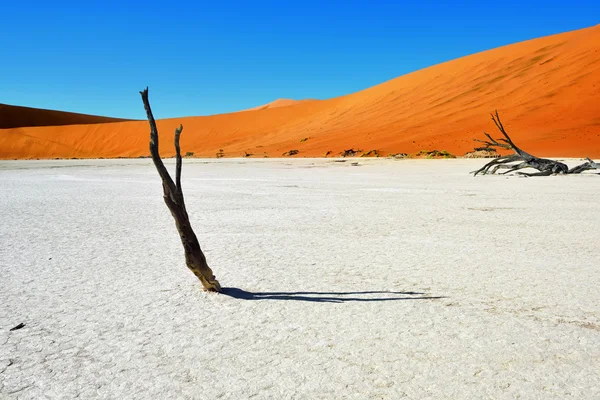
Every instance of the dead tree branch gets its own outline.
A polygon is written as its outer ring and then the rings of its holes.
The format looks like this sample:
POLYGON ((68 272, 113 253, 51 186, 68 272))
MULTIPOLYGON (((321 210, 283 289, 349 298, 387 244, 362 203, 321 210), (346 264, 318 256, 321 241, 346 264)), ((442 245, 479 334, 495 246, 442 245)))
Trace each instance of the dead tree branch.
MULTIPOLYGON (((174 139, 174 144, 176 151, 176 188, 177 192, 182 193, 181 184, 181 180, 182 160, 179 141, 180 141, 180 136, 184 127, 180 123, 180 127, 175 130, 174 139)), ((182 197, 183 199, 183 194, 182 197)))
POLYGON ((181 184, 181 178, 182 160, 179 141, 183 126, 181 125, 175 131, 174 141, 176 152, 176 183, 172 179, 159 156, 159 145, 158 130, 151 109, 148 97, 148 87, 139 94, 141 94, 150 127, 150 150, 153 162, 162 181, 163 189, 163 198, 175 221, 184 250, 187 267, 191 270, 202 283, 205 290, 221 292, 221 287, 212 272, 201 249, 197 238, 191 226, 185 205, 181 184))
POLYGON ((507 169, 503 174, 520 170, 526 168, 532 168, 539 171, 536 173, 530 173, 518 172, 518 174, 526 176, 546 176, 556 174, 567 174, 569 170, 566 164, 557 161, 536 157, 524 151, 515 145, 507 133, 501 121, 497 110, 492 116, 492 120, 498 129, 505 138, 493 139, 489 134, 485 133, 490 141, 485 141, 477 140, 486 144, 490 148, 497 147, 514 150, 515 154, 498 158, 491 161, 478 170, 473 172, 475 177, 480 173, 487 174, 489 173, 494 174, 499 169, 507 169), (493 167, 491 172, 488 171, 493 167), (517 162, 519 164, 512 164, 517 162))
POLYGON ((487 146, 483 147, 477 148, 474 150, 487 150, 496 151, 495 147, 506 149, 512 149, 510 145, 508 144, 500 143, 495 139, 492 138, 490 134, 484 132, 484 135, 490 140, 485 140, 475 139, 473 140, 478 142, 483 143, 487 146))
POLYGON ((570 174, 578 174, 584 171, 589 170, 596 169, 600 169, 600 164, 599 164, 588 158, 586 158, 587 162, 572 168, 567 172, 570 174))

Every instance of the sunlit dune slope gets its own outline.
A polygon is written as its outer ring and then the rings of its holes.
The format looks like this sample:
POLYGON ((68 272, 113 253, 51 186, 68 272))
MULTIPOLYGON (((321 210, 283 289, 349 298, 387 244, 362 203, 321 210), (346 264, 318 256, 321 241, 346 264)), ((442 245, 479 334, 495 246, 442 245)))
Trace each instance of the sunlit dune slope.
POLYGON ((0 129, 23 127, 46 126, 72 125, 77 124, 92 124, 114 122, 125 121, 125 119, 112 118, 108 117, 74 113, 17 106, 4 104, 0 104, 0 129))
MULTIPOLYGON (((600 157, 600 26, 588 28, 514 44, 443 63, 406 75, 356 93, 327 100, 298 102, 284 107, 272 107, 220 115, 162 120, 158 122, 161 138, 161 155, 173 155, 172 137, 174 128, 181 122, 184 126, 181 142, 183 152, 194 152, 196 156, 214 157, 221 148, 226 156, 238 157, 250 152, 255 157, 278 157, 292 149, 300 151, 296 157, 325 155, 330 150, 334 156, 344 149, 378 150, 382 153, 414 153, 420 150, 446 150, 459 156, 474 148, 473 138, 482 138, 484 131, 497 135, 489 114, 497 108, 506 128, 516 143, 525 150, 540 156, 600 157)), ((0 130, 0 158, 99 157, 134 157, 148 155, 149 128, 146 120, 106 124, 21 128, 0 130)), ((145 116, 140 99, 140 119, 145 116)))

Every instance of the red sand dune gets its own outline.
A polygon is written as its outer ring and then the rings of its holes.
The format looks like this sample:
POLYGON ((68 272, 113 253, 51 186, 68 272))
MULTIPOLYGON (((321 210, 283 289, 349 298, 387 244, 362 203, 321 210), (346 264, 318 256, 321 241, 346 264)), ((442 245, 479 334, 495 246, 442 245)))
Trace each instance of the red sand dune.
POLYGON ((301 100, 285 99, 276 99, 275 101, 259 106, 251 108, 242 111, 248 111, 261 110, 269 108, 273 108, 289 106, 303 102, 315 101, 319 101, 318 100, 308 99, 301 100))
POLYGON ((91 124, 115 122, 126 121, 126 119, 122 119, 99 116, 66 112, 9 105, 0 103, 0 129, 40 126, 55 126, 81 124, 91 124))
MULTIPOLYGON (((490 118, 490 112, 498 109, 506 128, 516 143, 526 150, 540 156, 600 157, 600 25, 593 27, 527 41, 479 53, 423 69, 353 94, 332 99, 300 102, 283 107, 267 107, 256 110, 209 116, 159 120, 158 124, 161 136, 161 155, 173 156, 172 136, 175 127, 182 122, 184 129, 181 139, 182 152, 194 152, 196 156, 215 157, 216 152, 223 148, 225 156, 238 157, 247 152, 257 157, 278 157, 292 149, 300 150, 298 156, 323 156, 330 150, 334 156, 344 149, 378 150, 382 153, 415 153, 421 150, 446 150, 459 156, 474 149, 473 138, 482 138, 484 130, 496 136, 496 130, 490 118)), ((134 157, 148 155, 149 128, 146 121, 130 121, 104 124, 45 127, 25 127, 0 130, 0 158, 109 157, 134 157)), ((140 115, 144 114, 140 98, 140 115)))

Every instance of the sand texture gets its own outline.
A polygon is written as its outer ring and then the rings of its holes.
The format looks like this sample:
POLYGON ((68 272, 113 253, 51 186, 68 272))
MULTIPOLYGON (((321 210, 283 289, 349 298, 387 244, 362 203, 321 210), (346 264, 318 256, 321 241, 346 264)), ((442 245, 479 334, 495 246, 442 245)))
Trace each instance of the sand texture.
MULTIPOLYGON (((222 149, 225 157, 240 157, 247 153, 255 157, 279 157, 291 150, 298 150, 296 157, 323 157, 328 151, 335 155, 346 149, 377 150, 382 153, 415 153, 422 150, 445 150, 460 156, 474 149, 473 138, 483 138, 483 132, 497 133, 489 115, 497 109, 514 141, 524 149, 540 156, 600 157, 600 25, 593 27, 518 43, 453 60, 406 75, 356 93, 330 99, 301 101, 280 100, 256 110, 209 116, 167 119, 157 122, 162 134, 171 136, 180 123, 184 125, 181 143, 184 152, 193 152, 196 156, 213 157, 222 149)), ((0 129, 0 159, 60 158, 136 157, 149 155, 148 144, 149 127, 145 120, 104 124, 0 129)), ((171 146, 162 146, 161 154, 171 156, 175 152, 171 146)), ((145 117, 140 98, 140 120, 145 117)), ((150 102, 154 95, 150 86, 150 102)), ((140 97, 135 91, 131 96, 140 97)))
POLYGON ((6 161, 0 163, 0 396, 4 399, 398 399, 600 399, 600 201, 600 178, 595 174, 533 178, 469 175, 483 160, 399 160, 377 159, 341 162, 330 160, 197 160, 184 161, 183 185, 190 217, 211 266, 229 295, 204 293, 198 280, 185 268, 181 243, 163 199, 160 180, 150 160, 6 161), (23 322, 23 329, 8 331, 23 322))
POLYGON ((250 108, 242 111, 250 111, 267 109, 272 108, 284 107, 293 105, 304 102, 313 102, 317 100, 309 99, 302 100, 284 99, 277 99, 269 103, 259 106, 250 108))

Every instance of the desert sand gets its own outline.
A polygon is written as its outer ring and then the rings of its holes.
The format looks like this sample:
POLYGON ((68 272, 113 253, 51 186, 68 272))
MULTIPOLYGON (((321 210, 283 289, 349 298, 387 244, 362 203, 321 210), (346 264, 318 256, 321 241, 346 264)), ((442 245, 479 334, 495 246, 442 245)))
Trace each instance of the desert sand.
POLYGON ((269 103, 259 106, 250 108, 242 111, 251 111, 272 108, 284 107, 304 102, 313 102, 318 100, 308 99, 299 100, 289 99, 277 99, 269 103))
POLYGON ((594 174, 532 178, 469 175, 483 160, 412 160, 366 159, 341 162, 326 159, 278 160, 185 160, 183 170, 183 185, 190 217, 211 266, 228 294, 205 294, 198 280, 185 268, 181 243, 163 199, 160 181, 150 160, 0 161, 0 399, 82 398, 141 399, 155 398, 206 399, 400 399, 598 399, 600 395, 600 244, 596 235, 600 230, 600 179, 594 174), (23 329, 8 331, 23 322, 23 329))
MULTIPOLYGON (((214 157, 221 148, 226 157, 239 157, 247 153, 255 157, 278 157, 292 149, 300 151, 296 157, 323 157, 328 151, 337 154, 346 149, 378 150, 382 153, 415 153, 421 150, 445 150, 459 156, 474 149, 473 139, 483 137, 483 131, 496 132, 488 114, 497 109, 513 139, 524 149, 540 156, 600 157, 600 118, 598 114, 600 99, 600 25, 513 44, 439 64, 392 80, 359 92, 326 100, 301 101, 262 107, 257 110, 201 117, 176 118, 159 121, 160 133, 170 136, 180 123, 185 126, 181 141, 183 152, 193 152, 196 156, 214 157)), ((104 124, 90 124, 53 127, 23 127, 0 130, 0 159, 55 158, 139 157, 148 155, 148 124, 144 120, 104 124)), ((172 156, 175 151, 169 146, 162 146, 161 155, 172 156)), ((140 120, 145 117, 140 99, 140 120)))
POLYGON ((79 125, 118 122, 127 121, 123 119, 83 114, 19 106, 0 104, 0 129, 16 128, 23 127, 48 126, 79 125))

